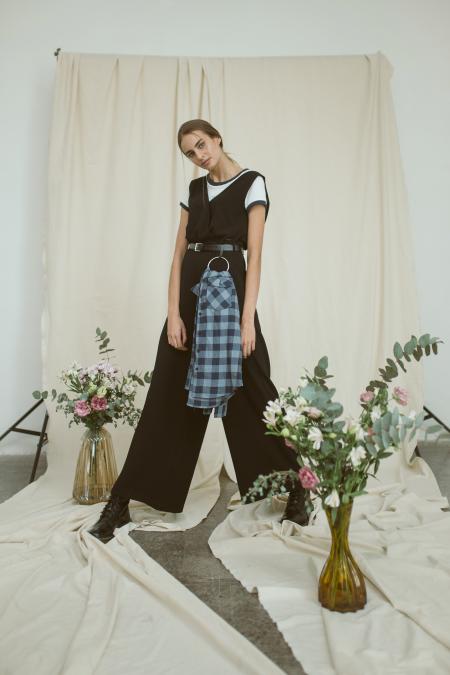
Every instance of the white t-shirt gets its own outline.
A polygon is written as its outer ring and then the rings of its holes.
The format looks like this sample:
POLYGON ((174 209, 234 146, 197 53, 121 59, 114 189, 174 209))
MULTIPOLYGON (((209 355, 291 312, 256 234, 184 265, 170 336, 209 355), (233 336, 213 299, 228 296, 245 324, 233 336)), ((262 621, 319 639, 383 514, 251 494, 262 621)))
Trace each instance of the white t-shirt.
MULTIPOLYGON (((264 180, 261 176, 257 176, 254 180, 247 192, 245 199, 245 207, 247 211, 255 204, 267 204, 264 180)), ((250 171, 250 169, 244 169, 235 176, 230 179, 221 182, 211 183, 209 177, 206 181, 209 201, 210 201, 226 188, 240 176, 244 173, 250 171)), ((188 201, 189 197, 189 188, 187 187, 180 203, 182 207, 189 211, 188 201)))

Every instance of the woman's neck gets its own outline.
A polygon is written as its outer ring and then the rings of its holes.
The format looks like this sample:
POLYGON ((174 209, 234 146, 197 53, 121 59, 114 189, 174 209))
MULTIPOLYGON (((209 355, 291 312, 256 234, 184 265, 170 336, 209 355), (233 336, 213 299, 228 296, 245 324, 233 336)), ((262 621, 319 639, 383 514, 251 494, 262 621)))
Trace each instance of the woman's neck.
POLYGON ((241 171, 242 171, 242 167, 241 167, 236 163, 231 162, 223 163, 219 161, 213 169, 209 171, 208 175, 212 181, 217 182, 222 182, 227 180, 233 177, 241 171))

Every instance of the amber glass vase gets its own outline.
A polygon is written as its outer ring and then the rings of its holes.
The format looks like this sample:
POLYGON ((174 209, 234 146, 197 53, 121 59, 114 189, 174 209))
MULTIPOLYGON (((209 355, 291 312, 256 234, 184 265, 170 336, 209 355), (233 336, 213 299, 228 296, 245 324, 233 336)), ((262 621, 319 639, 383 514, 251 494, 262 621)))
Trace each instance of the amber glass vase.
POLYGON ((341 504, 338 508, 334 524, 332 520, 332 509, 326 506, 324 507, 332 535, 330 554, 322 570, 319 582, 319 600, 322 606, 334 611, 345 612, 354 612, 364 607, 367 601, 366 589, 363 575, 352 555, 349 548, 348 535, 353 502, 351 501, 347 504, 341 504))
POLYGON ((117 469, 111 433, 104 427, 92 429, 87 428, 82 437, 82 441, 77 463, 73 488, 73 496, 79 504, 92 504, 108 500, 112 486, 117 478, 117 469))

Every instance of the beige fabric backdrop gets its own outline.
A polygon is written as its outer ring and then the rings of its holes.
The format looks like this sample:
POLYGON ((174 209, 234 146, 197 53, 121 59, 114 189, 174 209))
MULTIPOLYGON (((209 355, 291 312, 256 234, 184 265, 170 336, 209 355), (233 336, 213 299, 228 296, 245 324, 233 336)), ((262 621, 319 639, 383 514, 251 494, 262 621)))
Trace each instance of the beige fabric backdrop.
MULTIPOLYGON (((176 132, 181 122, 194 117, 208 118, 223 134, 226 148, 243 166, 259 169, 266 177, 272 207, 266 225, 258 310, 272 362, 272 376, 277 387, 296 382, 304 365, 310 369, 323 354, 328 354, 341 401, 349 412, 358 412, 358 393, 375 374, 397 339, 403 341, 419 330, 411 239, 395 124, 389 88, 392 67, 381 53, 366 56, 250 58, 187 58, 62 54, 58 63, 50 153, 47 252, 47 303, 43 318, 44 386, 51 387, 61 369, 75 358, 83 363, 96 360, 95 327, 99 325, 108 331, 118 364, 126 368, 152 369, 158 340, 166 314, 168 276, 179 219, 179 198, 195 173, 176 147, 176 132)), ((211 418, 185 515, 171 524, 182 527, 194 524, 209 510, 218 496, 217 474, 224 456, 230 476, 234 475, 221 422, 211 418)), ((70 482, 76 457, 79 429, 68 430, 62 416, 50 419, 51 470, 65 462, 70 482)), ((417 365, 398 381, 410 388, 414 409, 422 407, 422 371, 417 365)), ((113 430, 120 467, 125 459, 133 431, 127 427, 113 430)), ((413 473, 419 476, 428 471, 422 460, 416 460, 413 473)), ((405 458, 411 455, 414 445, 405 448, 405 458)))
MULTIPOLYGON (((389 85, 392 67, 382 54, 335 57, 194 58, 98 55, 62 53, 58 59, 49 155, 49 214, 44 255, 46 303, 42 318, 43 388, 58 387, 58 373, 75 359, 84 364, 96 361, 95 328, 108 330, 117 366, 152 370, 158 340, 166 314, 168 275, 179 218, 179 198, 194 173, 175 145, 178 126, 187 119, 203 116, 222 131, 225 147, 243 166, 257 169, 266 176, 271 208, 266 228, 258 311, 271 358, 273 380, 278 387, 296 383, 303 365, 311 369, 321 355, 328 354, 340 399, 350 413, 358 411, 358 394, 388 354, 395 340, 405 341, 412 332, 420 333, 406 200, 389 85)), ((220 420, 211 420, 183 516, 158 513, 146 505, 132 503, 133 524, 120 529, 118 537, 105 547, 86 533, 103 506, 82 507, 72 502, 71 491, 81 429, 67 429, 67 420, 49 405, 48 473, 0 507, 1 572, 0 601, 6 608, 0 633, 0 652, 8 655, 10 672, 64 673, 121 673, 125 661, 129 672, 162 672, 165 667, 177 667, 175 653, 158 651, 158 640, 166 640, 168 633, 193 648, 184 655, 184 672, 197 672, 196 650, 204 650, 204 672, 277 673, 278 669, 169 576, 126 535, 133 527, 180 529, 192 527, 207 515, 219 495, 218 475, 223 459, 233 476, 220 420), (57 626, 63 638, 48 668, 48 637, 57 626), (64 620, 68 598, 72 598, 71 620, 64 620), (159 633, 145 627, 147 622, 160 626, 159 633), (41 618, 39 631, 33 622, 35 614, 41 618), (179 621, 180 602, 186 612, 179 621), (91 637, 102 634, 101 644, 91 637)), ((436 509, 444 503, 427 465, 419 459, 411 463, 412 444, 383 465, 380 476, 385 485, 399 484, 436 509)), ((273 518, 261 505, 233 510, 235 540, 247 541, 258 522, 273 518)), ((421 371, 417 365, 398 382, 409 388, 414 409, 422 407, 421 371)), ((237 552, 241 541, 230 541, 227 520, 214 536, 219 557, 237 552)), ((124 461, 133 430, 112 429, 120 467, 124 461)), ((271 537, 266 537, 267 555, 260 558, 260 577, 263 581, 270 566, 271 537)), ((313 651, 326 639, 321 627, 313 651)), ((234 575, 242 577, 240 564, 232 565, 234 575)), ((292 645, 297 657, 306 646, 292 645)))

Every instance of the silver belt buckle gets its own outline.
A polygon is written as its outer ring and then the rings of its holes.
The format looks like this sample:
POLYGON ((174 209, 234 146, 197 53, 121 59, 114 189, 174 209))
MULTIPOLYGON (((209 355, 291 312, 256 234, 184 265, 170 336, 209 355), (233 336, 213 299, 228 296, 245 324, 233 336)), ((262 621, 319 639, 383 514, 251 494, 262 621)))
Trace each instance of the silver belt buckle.
POLYGON ((197 249, 197 245, 202 245, 202 242, 197 242, 195 243, 194 244, 194 251, 199 251, 202 249, 197 249))

